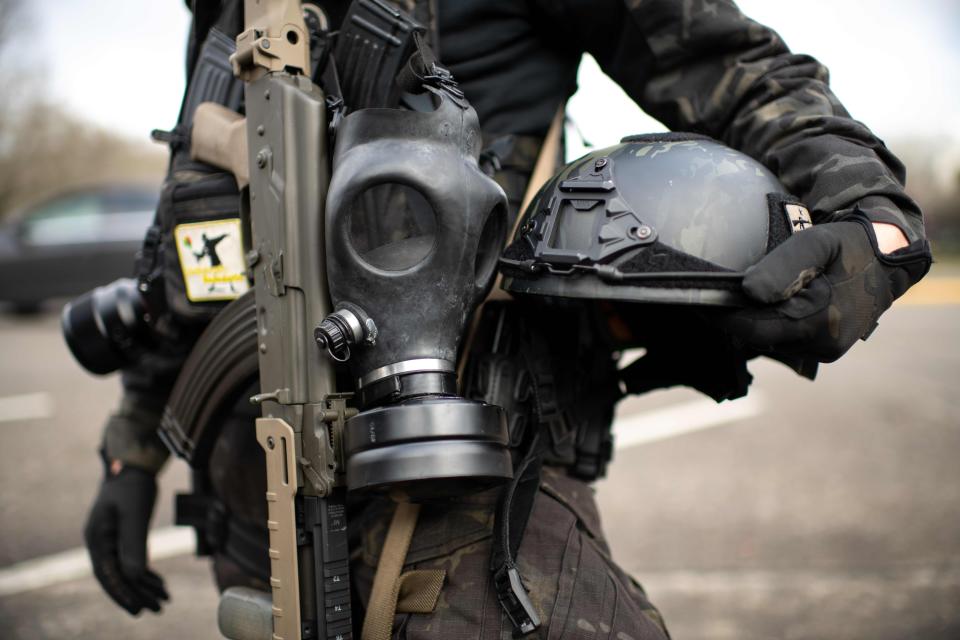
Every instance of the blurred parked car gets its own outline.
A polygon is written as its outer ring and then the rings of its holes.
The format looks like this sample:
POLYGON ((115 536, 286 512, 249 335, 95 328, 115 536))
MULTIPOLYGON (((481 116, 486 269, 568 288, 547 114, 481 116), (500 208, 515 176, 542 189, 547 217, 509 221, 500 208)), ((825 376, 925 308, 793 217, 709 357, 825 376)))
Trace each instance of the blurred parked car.
POLYGON ((156 187, 118 185, 65 193, 33 206, 0 227, 0 302, 7 303, 20 312, 36 311, 48 299, 74 296, 118 278, 132 275, 135 255, 152 220, 159 193, 156 187))

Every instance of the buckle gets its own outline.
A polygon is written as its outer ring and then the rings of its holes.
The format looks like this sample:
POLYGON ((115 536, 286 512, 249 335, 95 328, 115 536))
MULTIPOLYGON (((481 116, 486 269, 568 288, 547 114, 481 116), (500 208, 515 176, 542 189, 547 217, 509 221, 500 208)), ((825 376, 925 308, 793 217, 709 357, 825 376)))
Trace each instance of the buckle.
POLYGON ((494 574, 494 584, 499 602, 514 626, 515 636, 528 634, 540 627, 541 621, 530 600, 518 570, 515 565, 509 565, 503 564, 494 574))

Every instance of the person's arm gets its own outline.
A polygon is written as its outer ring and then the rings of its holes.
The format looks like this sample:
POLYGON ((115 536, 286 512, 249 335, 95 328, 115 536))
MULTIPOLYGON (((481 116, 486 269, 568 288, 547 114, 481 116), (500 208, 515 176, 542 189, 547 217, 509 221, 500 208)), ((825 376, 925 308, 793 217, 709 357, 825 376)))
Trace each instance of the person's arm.
POLYGON ((877 238, 879 250, 884 254, 889 254, 908 246, 909 242, 906 236, 900 228, 894 224, 883 222, 872 222, 872 227, 877 238))
MULTIPOLYGON (((640 2, 618 2, 608 2, 611 15, 590 21, 599 27, 584 34, 582 46, 596 57, 602 68, 646 111, 672 129, 705 133, 756 158, 772 170, 789 190, 807 204, 816 224, 839 219, 859 209, 873 222, 893 224, 912 242, 925 237, 920 210, 904 191, 905 168, 877 136, 847 112, 829 88, 827 69, 811 56, 792 53, 775 31, 748 18, 730 0, 647 0, 640 2)), ((577 7, 581 0, 570 0, 571 11, 577 7)), ((594 14, 602 13, 592 2, 594 14)))
MULTIPOLYGON (((85 539, 96 577, 108 595, 134 616, 144 609, 159 611, 167 595, 161 578, 147 567, 146 541, 157 492, 156 476, 170 456, 158 433, 164 408, 185 359, 216 309, 208 308, 190 316, 182 311, 189 305, 182 287, 165 287, 164 278, 180 272, 175 255, 164 258, 163 251, 174 245, 174 193, 183 182, 174 172, 191 157, 182 134, 170 136, 172 160, 154 222, 136 262, 139 279, 151 283, 147 295, 151 302, 152 330, 156 344, 141 355, 136 363, 122 370, 123 394, 119 408, 107 421, 99 447, 104 466, 104 478, 85 527, 85 539)), ((232 40, 243 26, 243 3, 238 0, 196 0, 187 2, 194 14, 187 52, 187 90, 177 126, 179 130, 196 105, 189 101, 191 82, 203 47, 213 27, 232 40)), ((227 196, 239 197, 231 177, 228 187, 191 200, 191 213, 227 196)), ((224 86, 203 76, 206 83, 219 90, 224 86)))
POLYGON ((134 466, 154 474, 161 470, 169 457, 169 451, 159 438, 158 430, 168 392, 152 393, 130 388, 126 383, 119 407, 109 418, 104 428, 101 445, 101 450, 110 467, 118 470, 123 466, 134 466))
POLYGON ((577 26, 570 34, 641 107, 672 129, 704 133, 754 157, 773 171, 789 191, 806 203, 816 224, 812 229, 798 233, 747 272, 743 289, 760 306, 737 313, 728 327, 733 336, 751 349, 831 362, 872 331, 881 312, 927 272, 931 260, 920 211, 904 190, 905 168, 876 135, 849 115, 828 87, 828 70, 811 56, 793 54, 774 31, 749 19, 729 0, 606 0, 604 7, 585 0, 566 0, 562 23, 577 26))
POLYGON ((122 374, 123 392, 119 407, 107 420, 99 446, 104 468, 104 477, 86 522, 84 536, 95 576, 110 597, 133 616, 145 609, 157 612, 168 597, 162 578, 149 568, 146 546, 147 536, 157 494, 157 476, 169 457, 169 451, 160 439, 157 430, 160 424, 165 403, 182 360, 181 356, 152 353, 144 355, 138 365, 125 369, 122 374))

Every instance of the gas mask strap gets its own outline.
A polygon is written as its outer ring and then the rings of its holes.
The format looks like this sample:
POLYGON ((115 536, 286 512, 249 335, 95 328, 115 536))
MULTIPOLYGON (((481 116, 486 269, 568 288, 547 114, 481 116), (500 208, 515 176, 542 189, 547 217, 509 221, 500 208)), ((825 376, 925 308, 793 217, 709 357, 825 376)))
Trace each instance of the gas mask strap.
MULTIPOLYGON (((517 233, 523 213, 538 191, 556 172, 561 145, 563 124, 565 120, 566 102, 562 102, 558 107, 547 134, 544 139, 526 187, 521 206, 510 232, 505 239, 508 245, 517 233)), ((459 356, 457 367, 458 380, 463 381, 466 364, 478 329, 483 309, 487 302, 493 300, 512 300, 511 296, 501 289, 502 274, 498 273, 495 281, 486 298, 473 314, 459 356)))
POLYGON ((415 51, 398 73, 396 80, 397 84, 402 90, 412 94, 421 94, 428 90, 436 90, 443 89, 460 107, 465 107, 464 95, 457 85, 448 69, 441 64, 433 51, 417 31, 412 34, 415 47, 415 51))

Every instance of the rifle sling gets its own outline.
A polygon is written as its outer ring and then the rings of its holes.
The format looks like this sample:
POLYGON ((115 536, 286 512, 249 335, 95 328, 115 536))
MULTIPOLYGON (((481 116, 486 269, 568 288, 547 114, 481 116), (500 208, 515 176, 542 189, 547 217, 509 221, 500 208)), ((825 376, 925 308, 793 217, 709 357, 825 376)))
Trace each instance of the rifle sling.
POLYGON ((366 640, 390 640, 400 587, 401 573, 418 518, 420 505, 401 501, 397 507, 388 530, 378 563, 370 598, 365 614, 361 639, 366 640))

